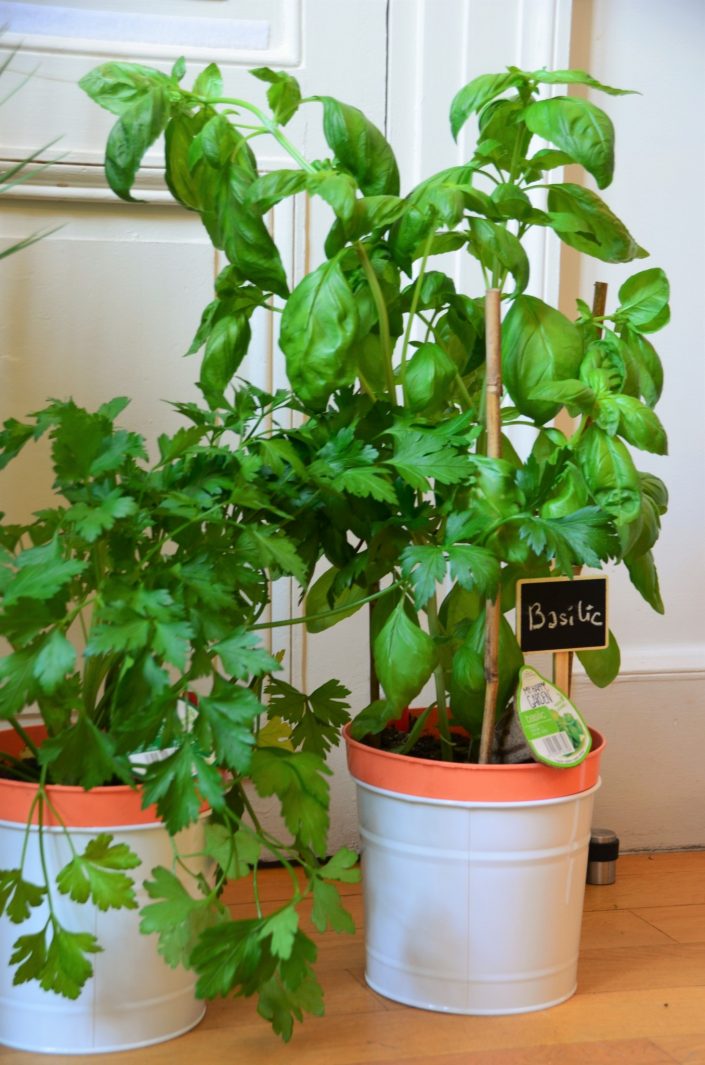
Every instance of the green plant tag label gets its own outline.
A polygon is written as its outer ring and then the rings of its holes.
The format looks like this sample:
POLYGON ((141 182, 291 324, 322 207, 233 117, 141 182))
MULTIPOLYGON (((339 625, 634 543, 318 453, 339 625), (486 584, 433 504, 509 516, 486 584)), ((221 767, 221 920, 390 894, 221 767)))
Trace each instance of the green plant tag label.
POLYGON ((580 712, 565 694, 532 667, 525 666, 520 669, 515 703, 520 724, 533 755, 539 761, 558 768, 577 766, 585 759, 591 748, 591 734, 580 712))

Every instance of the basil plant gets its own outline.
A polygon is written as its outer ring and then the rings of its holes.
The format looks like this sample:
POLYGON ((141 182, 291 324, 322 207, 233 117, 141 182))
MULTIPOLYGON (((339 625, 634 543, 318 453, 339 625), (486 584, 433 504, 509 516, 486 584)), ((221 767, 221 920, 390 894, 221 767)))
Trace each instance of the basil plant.
MULTIPOLYGON (((607 263, 628 263, 648 255, 597 192, 560 178, 564 165, 577 164, 604 190, 613 179, 613 124, 602 108, 574 95, 543 96, 547 86, 584 86, 611 96, 623 93, 581 71, 509 70, 476 78, 457 93, 449 111, 453 137, 472 119, 479 128, 474 152, 465 164, 440 171, 404 191, 392 147, 360 110, 326 95, 304 99, 293 76, 261 67, 251 73, 267 84, 268 109, 225 95, 217 66, 206 67, 190 89, 183 87, 184 63, 168 74, 136 65, 106 64, 86 75, 81 86, 96 102, 118 115, 106 147, 106 175, 115 193, 128 200, 145 149, 164 133, 167 184, 176 201, 200 215, 213 243, 227 258, 190 350, 204 349, 199 384, 213 410, 230 409, 232 380, 249 345, 251 316, 258 307, 276 315, 293 401, 307 416, 303 426, 285 434, 290 451, 278 457, 280 476, 300 481, 302 505, 293 522, 310 568, 323 557, 329 565, 308 591, 309 629, 317 632, 370 603, 371 646, 380 688, 353 723, 356 736, 380 732, 432 680, 445 758, 458 757, 448 741, 450 721, 465 728, 472 740, 463 754, 475 759, 484 701, 485 603, 500 596, 504 615, 514 607, 516 579, 623 562, 636 589, 657 612, 663 609, 652 551, 668 499, 663 482, 639 468, 634 452, 666 453, 666 434, 654 408, 662 391, 662 365, 649 337, 669 321, 669 285, 661 268, 641 269, 620 286, 611 312, 578 301, 573 319, 526 291, 531 271, 523 240, 534 227, 550 228, 564 244, 607 263), (291 290, 281 257, 266 225, 266 213, 277 203, 298 194, 322 199, 331 212, 321 263, 291 290), (487 456, 484 303, 487 288, 499 289, 502 301, 503 435, 501 459, 487 456), (329 157, 309 161, 289 138, 286 124, 303 107, 320 109, 329 157), (449 254, 475 259, 483 284, 478 293, 458 291, 452 277, 438 266, 449 254), (288 169, 260 174, 252 145, 262 133, 274 138, 292 161, 288 169), (515 424, 532 429, 529 457, 520 458, 509 437, 515 424), (575 420, 567 433, 553 424, 561 410, 575 420)), ((502 616, 499 640, 499 711, 508 708, 523 658, 510 623, 502 616)), ((593 682, 607 685, 619 669, 618 645, 611 634, 608 648, 579 656, 593 682)))

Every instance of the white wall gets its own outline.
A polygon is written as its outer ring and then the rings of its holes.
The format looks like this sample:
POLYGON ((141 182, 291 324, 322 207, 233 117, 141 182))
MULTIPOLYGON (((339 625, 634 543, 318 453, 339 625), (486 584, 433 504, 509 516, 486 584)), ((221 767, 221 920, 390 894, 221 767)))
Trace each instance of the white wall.
MULTIPOLYGON (((643 602, 622 573, 612 579, 612 625, 623 650, 623 674, 611 688, 599 694, 587 681, 578 682, 577 695, 592 721, 606 733, 608 741, 603 788, 597 799, 595 819, 615 829, 626 847, 705 846, 705 557, 705 418, 705 125, 700 95, 693 87, 705 55, 705 4, 700 0, 574 0, 572 62, 606 83, 637 90, 644 95, 609 98, 596 94, 591 97, 609 110, 617 130, 616 179, 604 196, 652 256, 639 266, 661 265, 672 285, 672 322, 652 339, 664 362, 665 386, 658 412, 669 434, 669 456, 640 456, 639 466, 661 476, 670 489, 670 506, 655 553, 667 615, 660 617, 643 602)), ((594 280, 607 280, 613 299, 630 268, 583 261, 578 270, 570 252, 564 259, 564 298, 576 293, 589 300, 594 280)))

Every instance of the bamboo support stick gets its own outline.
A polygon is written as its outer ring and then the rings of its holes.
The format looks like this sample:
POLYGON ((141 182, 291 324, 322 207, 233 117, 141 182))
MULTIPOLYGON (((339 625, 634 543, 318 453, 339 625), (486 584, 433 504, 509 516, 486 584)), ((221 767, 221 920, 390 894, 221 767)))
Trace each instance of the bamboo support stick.
MULTIPOLYGON (((380 699, 380 684, 375 665, 373 650, 373 612, 377 602, 371 602, 368 606, 369 660, 369 688, 370 702, 374 702, 380 699)), ((379 582, 375 582, 370 586, 373 593, 379 592, 380 588, 379 582)))
MULTIPOLYGON (((501 335, 500 292, 496 289, 489 289, 485 296, 486 359, 485 406, 487 454, 490 458, 501 458, 501 413, 500 409, 502 388, 501 363, 501 335)), ((490 761, 494 735, 499 678, 498 665, 499 637, 501 614, 501 597, 498 589, 495 599, 486 601, 485 653, 484 658, 485 696, 480 745, 479 762, 484 765, 490 761)))
MULTIPOLYGON (((563 652, 556 652, 553 657, 553 683, 570 698, 571 697, 574 654, 571 650, 563 652)), ((592 312, 594 317, 601 318, 605 315, 608 287, 607 283, 598 281, 594 286, 592 312)), ((581 567, 577 565, 574 569, 574 575, 578 576, 581 571, 581 567)), ((602 337, 602 326, 598 324, 598 336, 602 337)))

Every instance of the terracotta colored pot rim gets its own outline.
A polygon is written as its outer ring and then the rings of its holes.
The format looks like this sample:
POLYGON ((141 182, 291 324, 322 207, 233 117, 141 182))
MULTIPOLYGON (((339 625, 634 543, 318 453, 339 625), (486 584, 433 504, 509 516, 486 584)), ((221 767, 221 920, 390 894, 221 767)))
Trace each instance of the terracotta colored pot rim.
POLYGON ((343 730, 347 751, 348 768, 355 780, 381 791, 442 801, 509 803, 554 800, 593 789, 599 781, 599 765, 606 743, 601 733, 591 728, 593 746, 585 761, 578 766, 566 769, 554 768, 538 762, 502 765, 482 765, 463 763, 448 763, 397 754, 368 746, 351 737, 349 723, 343 730))
MULTIPOLYGON (((146 826, 161 822, 154 804, 143 809, 141 788, 127 785, 103 786, 87 790, 79 786, 51 785, 46 790, 58 817, 48 805, 43 810, 43 824, 48 827, 59 827, 63 823, 66 827, 99 829, 111 827, 146 826)), ((26 824, 32 811, 31 824, 39 824, 37 804, 32 808, 37 792, 37 784, 0 778, 0 818, 5 822, 26 824)), ((13 729, 1 729, 0 734, 0 749, 17 756, 24 745, 13 729)), ((44 726, 29 726, 25 730, 31 739, 40 743, 47 735, 44 726)))

